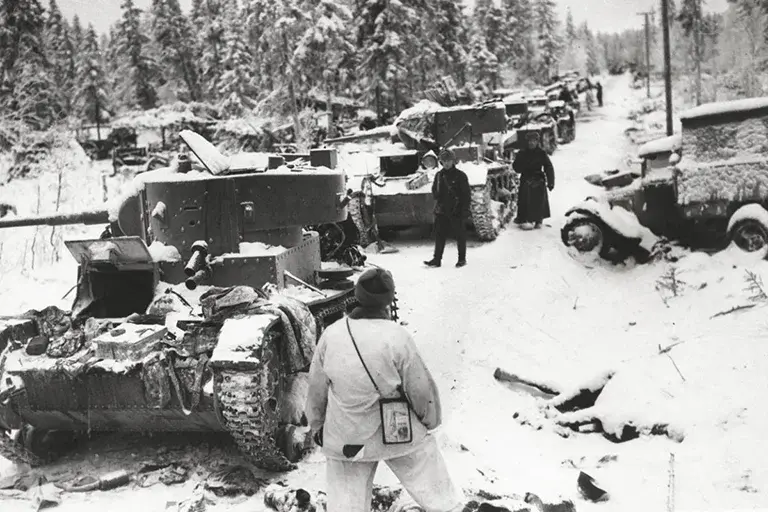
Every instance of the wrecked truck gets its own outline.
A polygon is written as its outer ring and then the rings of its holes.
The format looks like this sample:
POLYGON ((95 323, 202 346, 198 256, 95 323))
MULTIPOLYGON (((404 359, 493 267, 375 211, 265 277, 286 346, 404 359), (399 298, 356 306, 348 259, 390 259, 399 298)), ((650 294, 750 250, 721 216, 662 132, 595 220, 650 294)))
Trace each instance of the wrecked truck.
POLYGON ((619 258, 633 255, 647 259, 659 237, 675 240, 693 249, 720 250, 732 244, 747 252, 762 250, 768 245, 768 153, 768 96, 701 105, 681 114, 682 130, 679 134, 646 144, 641 150, 644 156, 641 176, 617 187, 611 187, 617 177, 602 184, 608 189, 602 199, 592 198, 568 210, 561 234, 563 244, 580 252, 596 252, 605 257, 617 250, 619 258))

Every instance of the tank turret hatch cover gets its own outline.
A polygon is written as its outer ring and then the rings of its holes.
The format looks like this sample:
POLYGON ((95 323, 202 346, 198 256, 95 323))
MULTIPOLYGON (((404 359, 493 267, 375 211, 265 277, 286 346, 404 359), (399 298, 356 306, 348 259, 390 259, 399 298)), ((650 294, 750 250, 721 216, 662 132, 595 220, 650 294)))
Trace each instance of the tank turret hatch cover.
POLYGON ((224 174, 230 167, 229 159, 220 153, 212 143, 197 133, 191 130, 182 130, 179 135, 184 142, 206 168, 214 175, 224 174))

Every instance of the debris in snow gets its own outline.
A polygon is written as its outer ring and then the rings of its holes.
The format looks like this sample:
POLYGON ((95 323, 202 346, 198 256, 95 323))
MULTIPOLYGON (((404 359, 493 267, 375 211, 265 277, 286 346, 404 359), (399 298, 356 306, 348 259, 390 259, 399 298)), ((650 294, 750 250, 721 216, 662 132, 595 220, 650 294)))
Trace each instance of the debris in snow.
POLYGON ((587 500, 595 502, 607 501, 609 498, 609 494, 604 490, 598 486, 594 478, 582 471, 579 475, 577 481, 577 485, 581 495, 587 500))
POLYGON ((177 248, 173 246, 168 246, 159 241, 155 240, 150 245, 148 249, 153 261, 156 262, 176 262, 181 261, 181 256, 177 248))
POLYGON ((530 380, 508 372, 497 367, 493 375, 496 380, 514 383, 518 383, 535 388, 549 395, 557 395, 560 393, 553 386, 543 383, 530 380))
POLYGON ((755 304, 749 304, 745 305, 734 306, 728 310, 716 313, 709 318, 713 318, 712 319, 720 316, 724 316, 741 310, 750 309, 756 306, 755 304))
POLYGON ((768 294, 765 289, 761 277, 756 273, 747 269, 745 270, 746 276, 746 281, 748 285, 747 290, 752 293, 749 300, 760 302, 768 300, 768 294))

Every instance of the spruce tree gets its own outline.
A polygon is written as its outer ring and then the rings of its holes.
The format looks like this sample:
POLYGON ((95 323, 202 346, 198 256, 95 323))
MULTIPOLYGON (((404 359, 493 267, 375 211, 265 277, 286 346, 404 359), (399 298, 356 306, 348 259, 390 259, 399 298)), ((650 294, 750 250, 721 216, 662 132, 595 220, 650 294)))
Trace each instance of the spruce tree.
POLYGON ((163 78, 172 82, 184 84, 185 90, 181 97, 188 100, 197 101, 201 99, 201 92, 196 61, 196 45, 188 19, 181 11, 178 0, 153 0, 151 8, 151 24, 154 41, 157 46, 161 68, 163 69, 163 78))
POLYGON ((83 42, 84 36, 84 32, 79 18, 76 14, 73 18, 71 26, 71 40, 73 48, 75 55, 79 52, 83 42))
POLYGON ((62 16, 55 0, 50 0, 44 35, 45 35, 45 45, 48 57, 51 64, 51 77, 57 85, 57 92, 62 102, 62 109, 68 113, 72 110, 75 82, 75 51, 67 22, 62 16))
POLYGON ((362 62, 361 69, 368 99, 372 101, 380 114, 387 108, 398 109, 398 104, 402 98, 401 81, 408 72, 407 50, 404 43, 408 38, 407 32, 410 27, 403 22, 418 20, 413 9, 403 2, 390 2, 386 0, 370 0, 360 6, 358 14, 358 49, 361 53, 362 62))
POLYGON ((468 20, 462 9, 461 0, 436 0, 435 4, 434 29, 435 46, 438 52, 438 62, 443 63, 446 72, 454 77, 462 86, 466 81, 466 70, 468 62, 467 45, 467 28, 468 20))
POLYGON ((252 97, 254 88, 252 84, 251 70, 254 68, 253 59, 247 46, 243 24, 240 18, 240 13, 234 6, 230 5, 226 15, 228 29, 225 35, 224 58, 222 62, 222 74, 217 85, 217 96, 221 98, 220 107, 225 114, 231 116, 241 116, 253 107, 252 97))
POLYGON ((483 86, 487 90, 491 90, 497 88, 500 73, 498 60, 494 54, 487 48, 484 35, 477 30, 473 35, 470 44, 470 72, 476 84, 483 86))
POLYGON ((554 0, 535 0, 535 17, 537 28, 538 38, 538 77, 540 81, 548 82, 552 75, 558 62, 558 57, 560 49, 560 43, 558 35, 558 23, 556 15, 554 0))
POLYGON ((92 123, 102 123, 107 117, 107 106, 106 85, 104 73, 102 66, 102 58, 97 39, 96 31, 90 25, 84 35, 80 52, 77 59, 77 76, 79 83, 76 96, 76 106, 82 120, 92 123))
POLYGON ((155 107, 157 99, 157 94, 153 85, 153 79, 156 75, 155 63, 149 59, 146 47, 149 39, 141 30, 141 10, 135 7, 133 0, 125 0, 121 6, 123 13, 117 29, 117 44, 120 51, 121 59, 120 71, 123 75, 124 83, 120 86, 119 95, 123 103, 127 106, 134 108, 149 109, 155 107))

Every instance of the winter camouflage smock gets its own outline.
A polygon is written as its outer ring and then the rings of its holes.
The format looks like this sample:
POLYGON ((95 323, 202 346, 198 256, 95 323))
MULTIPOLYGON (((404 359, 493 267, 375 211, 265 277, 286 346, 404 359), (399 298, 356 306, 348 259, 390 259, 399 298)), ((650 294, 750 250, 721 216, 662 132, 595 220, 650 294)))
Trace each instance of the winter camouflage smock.
POLYGON ((381 419, 378 401, 380 397, 366 373, 347 330, 346 319, 335 322, 324 331, 318 343, 310 370, 308 399, 306 413, 313 432, 323 429, 323 452, 328 458, 359 461, 380 461, 412 453, 430 434, 426 431, 437 428, 441 423, 441 407, 437 387, 422 359, 410 334, 405 328, 390 320, 365 318, 348 320, 361 354, 384 398, 398 398, 397 386, 401 385, 411 403, 413 442, 406 444, 384 445, 382 440, 381 419), (353 457, 346 457, 343 453, 344 445, 362 445, 363 449, 353 457))

